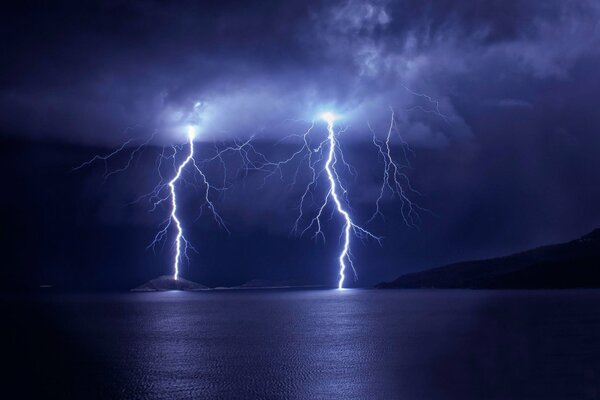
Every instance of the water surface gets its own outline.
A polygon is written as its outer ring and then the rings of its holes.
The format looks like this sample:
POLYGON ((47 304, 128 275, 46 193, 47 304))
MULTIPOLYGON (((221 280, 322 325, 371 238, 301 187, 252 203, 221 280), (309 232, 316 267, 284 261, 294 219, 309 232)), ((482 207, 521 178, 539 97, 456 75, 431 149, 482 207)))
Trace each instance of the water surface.
POLYGON ((569 291, 355 290, 247 290, 233 291, 142 293, 8 297, 2 298, 2 313, 7 316, 3 362, 8 371, 6 386, 26 397, 40 392, 59 398, 169 399, 495 399, 600 399, 600 290, 569 291))

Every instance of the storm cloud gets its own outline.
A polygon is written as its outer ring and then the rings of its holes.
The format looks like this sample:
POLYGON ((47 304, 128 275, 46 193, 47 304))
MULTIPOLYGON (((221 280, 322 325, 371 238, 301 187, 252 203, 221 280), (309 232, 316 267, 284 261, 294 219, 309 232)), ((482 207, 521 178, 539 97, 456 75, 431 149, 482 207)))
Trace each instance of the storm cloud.
MULTIPOLYGON (((118 146, 133 134, 144 137, 156 130, 160 143, 182 142, 181 129, 190 122, 199 125, 201 140, 217 141, 254 136, 258 142, 271 143, 300 131, 323 110, 334 110, 348 128, 341 140, 352 164, 362 171, 350 194, 359 217, 370 215, 382 172, 372 148, 370 125, 377 134, 383 135, 393 109, 401 135, 416 150, 410 177, 423 196, 418 202, 433 212, 425 216, 419 233, 405 227, 393 202, 386 200, 387 223, 377 227, 389 243, 402 243, 376 250, 383 261, 373 266, 372 279, 390 278, 401 272, 465 258, 489 256, 549 242, 574 238, 600 225, 600 146, 598 105, 600 93, 600 4, 593 0, 503 0, 371 1, 347 0, 343 1, 248 1, 190 2, 138 1, 54 2, 45 5, 21 3, 2 15, 1 29, 3 61, 0 65, 0 126, 3 139, 25 138, 30 142, 69 143, 82 146, 118 146)), ((252 204, 234 190, 218 205, 241 233, 263 228, 284 238, 289 229, 297 193, 293 190, 282 200, 280 185, 274 184, 252 194, 252 204)), ((254 189, 260 177, 248 177, 247 186, 254 189)))
POLYGON ((126 137, 125 128, 140 125, 168 136, 189 121, 197 122, 209 136, 220 138, 241 137, 259 133, 271 136, 285 135, 284 121, 291 119, 310 120, 325 108, 337 110, 357 132, 355 136, 370 140, 364 123, 384 123, 391 107, 397 110, 406 139, 418 145, 439 146, 451 140, 467 140, 473 133, 462 107, 508 107, 526 103, 537 109, 536 98, 540 84, 571 79, 571 71, 583 57, 597 62, 600 35, 598 25, 600 14, 597 2, 567 1, 534 2, 524 1, 423 1, 374 2, 355 0, 338 2, 216 2, 212 3, 144 1, 134 2, 58 2, 40 8, 25 4, 4 21, 2 29, 5 45, 0 100, 3 110, 0 121, 7 131, 93 142, 118 143, 126 137), (425 94, 439 102, 439 110, 449 118, 446 122, 427 112, 434 105, 418 94, 425 94))

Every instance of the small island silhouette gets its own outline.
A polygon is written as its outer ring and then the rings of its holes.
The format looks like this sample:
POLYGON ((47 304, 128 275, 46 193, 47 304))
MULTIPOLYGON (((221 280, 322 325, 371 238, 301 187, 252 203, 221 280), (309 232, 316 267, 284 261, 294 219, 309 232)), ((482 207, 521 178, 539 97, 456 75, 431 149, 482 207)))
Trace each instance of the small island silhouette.
POLYGON ((175 279, 169 275, 164 275, 149 281, 131 290, 134 292, 145 292, 168 291, 176 290, 183 291, 196 291, 209 289, 207 287, 198 283, 181 278, 175 279))

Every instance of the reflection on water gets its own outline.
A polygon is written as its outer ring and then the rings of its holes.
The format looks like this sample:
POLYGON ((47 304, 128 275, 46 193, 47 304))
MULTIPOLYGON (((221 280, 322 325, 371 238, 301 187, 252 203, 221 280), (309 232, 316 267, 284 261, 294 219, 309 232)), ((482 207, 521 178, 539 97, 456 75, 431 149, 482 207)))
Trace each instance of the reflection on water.
POLYGON ((13 366, 12 384, 27 392, 24 382, 36 382, 36 388, 63 398, 111 398, 178 399, 201 398, 234 399, 600 399, 600 291, 397 291, 347 290, 249 291, 178 292, 107 295, 53 296, 40 299, 2 299, 11 323, 6 340, 12 341, 7 361, 13 366))

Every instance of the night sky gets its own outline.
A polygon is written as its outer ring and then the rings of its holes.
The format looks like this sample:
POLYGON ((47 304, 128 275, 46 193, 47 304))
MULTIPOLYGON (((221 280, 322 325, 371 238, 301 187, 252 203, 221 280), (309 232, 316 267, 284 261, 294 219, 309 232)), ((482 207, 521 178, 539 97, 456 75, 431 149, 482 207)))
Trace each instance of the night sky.
MULTIPOLYGON (((387 197, 381 205, 386 217, 368 226, 386 239, 381 243, 353 241, 360 286, 369 285, 407 273, 459 260, 497 256, 530 247, 574 239, 600 226, 600 101, 600 4, 596 1, 455 0, 351 1, 240 1, 198 2, 128 1, 21 3, 1 12, 0 115, 3 262, 0 285, 4 288, 37 287, 44 284, 73 289, 126 289, 170 271, 171 242, 155 253, 146 249, 169 210, 162 208, 151 214, 148 202, 131 203, 156 184, 155 160, 163 145, 184 144, 183 128, 190 122, 199 126, 198 158, 209 157, 214 147, 253 137, 257 147, 276 160, 288 156, 297 143, 279 140, 288 135, 301 133, 318 113, 328 109, 340 114, 347 129, 339 138, 347 158, 359 175, 347 181, 353 214, 362 225, 373 213, 383 169, 374 147, 368 123, 381 138, 394 109, 399 132, 414 151, 408 176, 421 195, 413 198, 427 210, 416 228, 403 223, 399 201, 387 197), (156 132, 155 138, 128 170, 104 181, 102 163, 77 171, 71 169, 97 154, 106 154, 129 139, 144 141, 156 132), (438 101, 439 113, 428 99, 421 93, 438 101)), ((326 243, 290 234, 302 185, 290 186, 293 171, 262 184, 264 173, 236 174, 239 164, 233 156, 229 161, 232 173, 231 188, 213 198, 231 233, 223 232, 206 213, 199 215, 199 192, 191 185, 181 188, 187 235, 199 253, 191 253, 191 264, 183 267, 182 276, 213 286, 239 284, 254 278, 334 285, 337 277, 336 256, 340 220, 331 219, 326 243)), ((206 167, 210 179, 223 179, 218 164, 206 167)), ((129 158, 127 153, 113 159, 110 168, 118 168, 129 158)), ((393 149, 402 150, 397 138, 393 149)))

